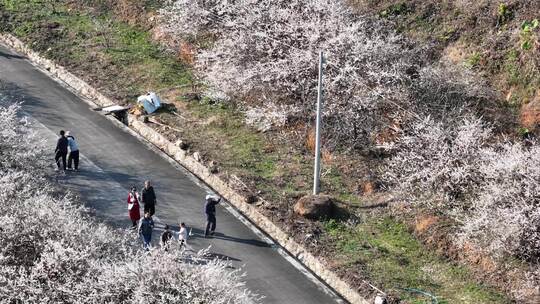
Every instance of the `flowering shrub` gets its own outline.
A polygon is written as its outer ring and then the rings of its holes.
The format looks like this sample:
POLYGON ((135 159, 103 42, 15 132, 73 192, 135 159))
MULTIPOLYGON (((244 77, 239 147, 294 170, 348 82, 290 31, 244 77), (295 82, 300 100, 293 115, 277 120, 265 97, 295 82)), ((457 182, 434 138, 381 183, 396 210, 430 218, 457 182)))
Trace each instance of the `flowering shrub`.
POLYGON ((258 0, 206 1, 177 0, 168 2, 160 12, 162 30, 176 39, 180 45, 183 39, 199 45, 196 66, 212 90, 231 96, 249 111, 248 116, 253 117, 253 108, 266 108, 294 104, 300 111, 296 114, 306 120, 312 118, 317 92, 317 77, 318 51, 325 53, 324 88, 324 138, 328 148, 339 145, 351 148, 368 148, 375 143, 374 138, 390 126, 404 123, 416 115, 424 114, 443 118, 459 109, 468 109, 482 113, 482 107, 489 107, 491 95, 481 81, 465 71, 442 65, 429 65, 429 50, 415 45, 380 22, 354 13, 344 0, 327 0, 305 1, 296 0, 262 1, 258 0))
POLYGON ((470 219, 464 220, 463 236, 467 238, 476 238, 492 252, 498 253, 502 252, 516 255, 531 262, 540 263, 540 146, 536 145, 527 149, 520 144, 504 143, 494 149, 485 151, 487 161, 480 169, 480 175, 483 179, 481 188, 476 198, 472 203, 474 211, 470 219))
POLYGON ((267 105, 263 108, 255 107, 248 108, 245 112, 245 120, 247 124, 253 126, 260 131, 266 131, 270 130, 273 126, 277 127, 281 127, 285 125, 290 115, 298 112, 299 110, 291 106, 285 106, 267 105))
POLYGON ((491 135, 490 129, 479 119, 470 118, 466 119, 456 119, 451 123, 445 124, 428 117, 416 122, 402 134, 393 148, 397 151, 396 155, 389 160, 384 172, 384 178, 409 198, 418 201, 431 203, 440 201, 444 203, 443 208, 448 208, 447 203, 455 203, 468 198, 477 190, 482 178, 479 172, 485 161, 481 152, 491 135))
POLYGON ((384 176, 389 185, 413 202, 424 204, 452 216, 463 224, 459 235, 462 242, 474 242, 496 256, 513 255, 535 264, 540 263, 540 230, 538 229, 540 221, 540 146, 525 147, 521 144, 504 141, 498 144, 490 143, 493 136, 490 129, 482 120, 469 117, 455 120, 447 125, 429 118, 417 121, 407 132, 403 134, 392 148, 396 150, 395 156, 386 164, 384 176))
POLYGON ((47 154, 40 145, 36 145, 34 132, 26 121, 17 116, 19 105, 3 106, 4 100, 0 104, 0 297, 2 303, 252 303, 257 298, 246 290, 239 270, 231 271, 226 263, 205 258, 204 253, 186 254, 175 248, 168 253, 157 250, 147 253, 142 250, 136 235, 116 230, 95 221, 71 194, 66 194, 47 179, 45 168, 47 154))
POLYGON ((458 67, 441 63, 424 67, 418 71, 418 77, 410 85, 408 91, 411 105, 408 110, 414 113, 414 116, 419 117, 429 116, 434 119, 444 122, 450 125, 454 123, 453 120, 459 119, 465 115, 475 114, 483 117, 487 119, 491 122, 496 122, 488 111, 498 107, 496 96, 483 79, 474 75, 471 71, 464 70, 458 67))
POLYGON ((398 100, 405 95, 403 85, 409 80, 408 69, 416 65, 417 51, 402 37, 392 32, 381 31, 376 22, 355 15, 344 1, 328 0, 307 1, 293 0, 265 1, 250 0, 228 1, 196 1, 178 0, 170 2, 160 12, 163 30, 180 39, 210 35, 216 38, 211 47, 203 47, 199 52, 196 65, 203 74, 210 87, 242 100, 252 107, 254 102, 270 105, 294 104, 300 106, 304 115, 313 110, 316 98, 318 50, 324 51, 326 59, 325 76, 325 105, 324 109, 327 137, 335 144, 340 139, 347 139, 352 146, 361 145, 369 139, 369 134, 386 122, 381 114, 390 104, 386 100, 398 100))

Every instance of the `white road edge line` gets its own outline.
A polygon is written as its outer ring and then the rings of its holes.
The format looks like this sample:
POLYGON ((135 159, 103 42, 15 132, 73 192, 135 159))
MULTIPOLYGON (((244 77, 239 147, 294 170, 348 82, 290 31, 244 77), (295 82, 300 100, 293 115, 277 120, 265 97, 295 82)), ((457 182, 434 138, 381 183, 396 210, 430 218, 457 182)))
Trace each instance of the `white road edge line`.
MULTIPOLYGON (((300 261, 278 244, 277 244, 226 200, 225 201, 224 206, 226 210, 243 223, 259 237, 269 244, 274 249, 286 260, 302 273, 321 290, 331 297, 338 303, 349 303, 304 265, 300 261)), ((192 181, 205 190, 207 194, 216 195, 214 191, 200 179, 188 170, 182 166, 175 160, 136 132, 116 119, 108 115, 102 115, 114 124, 119 127, 125 132, 130 134, 135 137, 148 148, 159 155, 184 174, 192 181)), ((27 58, 23 59, 30 64, 76 96, 91 107, 89 109, 100 107, 89 99, 81 95, 68 84, 56 77, 47 70, 36 64, 27 58)), ((8 49, 18 53, 10 47, 0 43, 8 49)))

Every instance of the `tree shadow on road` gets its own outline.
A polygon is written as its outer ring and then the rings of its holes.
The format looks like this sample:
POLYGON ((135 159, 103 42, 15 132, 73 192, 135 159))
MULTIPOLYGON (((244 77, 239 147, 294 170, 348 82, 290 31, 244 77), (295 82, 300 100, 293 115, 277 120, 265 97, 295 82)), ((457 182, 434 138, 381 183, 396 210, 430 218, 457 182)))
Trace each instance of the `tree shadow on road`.
MULTIPOLYGON (((270 248, 272 247, 272 245, 262 241, 255 239, 245 239, 226 235, 222 233, 217 232, 212 236, 205 238, 204 235, 205 231, 203 229, 199 229, 194 227, 186 227, 191 232, 190 239, 194 239, 198 238, 203 239, 218 239, 222 240, 235 242, 243 244, 255 246, 259 247, 270 248)), ((179 231, 179 225, 169 225, 170 229, 174 231, 179 231)))
POLYGON ((230 236, 220 233, 216 233, 210 238, 218 239, 235 242, 260 247, 264 247, 268 248, 272 247, 271 244, 258 240, 254 239, 244 239, 236 237, 230 236))
POLYGON ((205 256, 212 259, 217 259, 225 261, 236 261, 238 262, 242 260, 228 256, 227 255, 218 253, 210 252, 211 253, 207 253, 205 256))
POLYGON ((26 59, 26 57, 14 54, 12 54, 0 51, 0 57, 3 57, 9 59, 26 59))

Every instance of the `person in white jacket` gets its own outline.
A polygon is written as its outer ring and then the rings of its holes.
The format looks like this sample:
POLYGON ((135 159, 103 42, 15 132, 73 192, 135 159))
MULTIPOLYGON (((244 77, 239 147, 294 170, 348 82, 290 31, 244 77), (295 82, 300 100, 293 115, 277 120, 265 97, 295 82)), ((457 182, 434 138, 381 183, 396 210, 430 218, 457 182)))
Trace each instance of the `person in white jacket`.
POLYGON ((74 163, 74 170, 78 172, 79 164, 79 148, 75 139, 70 133, 70 131, 66 131, 66 137, 68 141, 69 153, 67 161, 67 168, 68 170, 72 170, 72 163, 74 163))
POLYGON ((180 225, 180 229, 178 233, 178 240, 180 244, 180 246, 185 246, 187 243, 188 235, 188 231, 184 222, 181 222, 180 225))

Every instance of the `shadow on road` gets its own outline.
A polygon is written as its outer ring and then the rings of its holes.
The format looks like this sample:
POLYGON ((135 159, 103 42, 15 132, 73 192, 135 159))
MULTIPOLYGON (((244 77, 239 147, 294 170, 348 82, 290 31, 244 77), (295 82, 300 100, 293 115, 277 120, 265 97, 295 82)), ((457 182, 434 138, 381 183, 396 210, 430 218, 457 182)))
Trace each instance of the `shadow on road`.
POLYGON ((9 59, 26 59, 26 57, 18 55, 12 54, 7 53, 0 51, 0 57, 3 57, 9 59))
POLYGON ((271 245, 265 242, 254 239, 244 239, 226 235, 221 233, 215 233, 215 235, 211 236, 211 238, 218 239, 235 242, 260 247, 264 247, 269 248, 272 246, 271 245))
POLYGON ((211 252, 211 253, 206 254, 206 257, 213 259, 217 259, 225 261, 242 261, 239 259, 228 256, 224 254, 216 253, 211 252))
MULTIPOLYGON (((126 200, 129 189, 133 186, 140 188, 142 187, 138 187, 140 183, 140 178, 137 176, 120 172, 110 171, 96 171, 95 168, 86 168, 82 167, 79 172, 66 172, 70 175, 77 177, 83 177, 87 180, 93 181, 97 183, 103 182, 103 188, 107 188, 107 181, 113 181, 124 186, 126 190, 125 196, 126 200)), ((81 163, 81 167, 88 163, 85 158, 81 163)))
MULTIPOLYGON (((222 233, 217 232, 212 236, 207 237, 210 239, 219 239, 227 241, 230 241, 253 246, 269 248, 273 246, 265 242, 254 239, 244 239, 236 237, 226 235, 222 233)), ((204 234, 205 230, 187 226, 187 230, 191 232, 190 239, 205 239, 204 234)), ((174 231, 179 231, 179 225, 169 225, 170 229, 174 231)))

